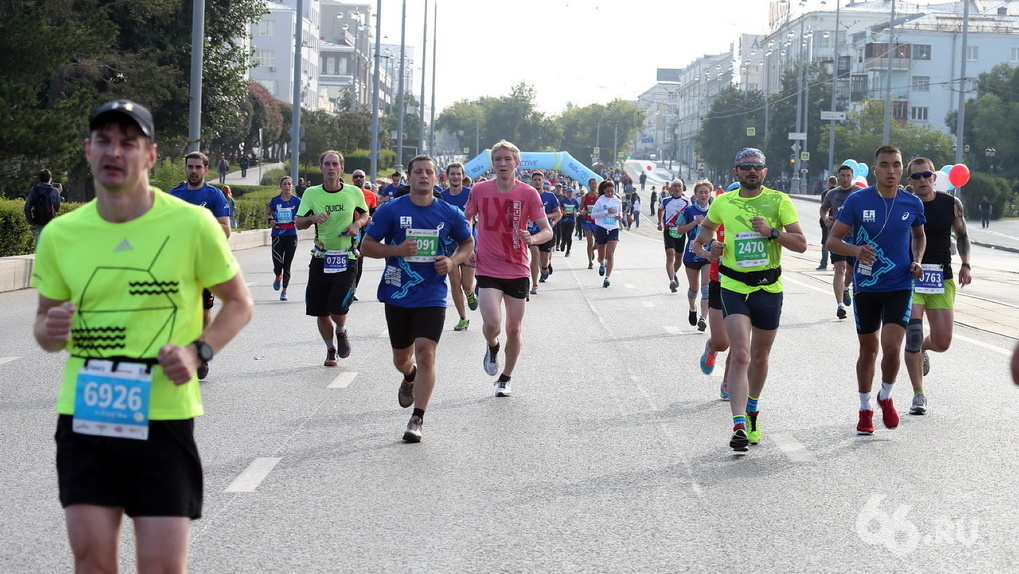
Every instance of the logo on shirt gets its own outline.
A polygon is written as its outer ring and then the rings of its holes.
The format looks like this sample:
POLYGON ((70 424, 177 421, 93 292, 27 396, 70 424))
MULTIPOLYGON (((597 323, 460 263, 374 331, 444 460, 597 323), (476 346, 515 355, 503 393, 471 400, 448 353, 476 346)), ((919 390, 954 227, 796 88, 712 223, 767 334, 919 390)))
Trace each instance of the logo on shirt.
POLYGON ((863 210, 863 222, 876 222, 876 210, 863 210))
POLYGON ((114 252, 121 252, 133 250, 133 248, 127 239, 125 238, 115 247, 114 252))
POLYGON ((903 222, 904 221, 907 220, 909 216, 909 212, 905 212, 902 217, 903 222))
POLYGON ((412 220, 412 216, 400 216, 399 224, 401 229, 409 229, 413 227, 412 220))

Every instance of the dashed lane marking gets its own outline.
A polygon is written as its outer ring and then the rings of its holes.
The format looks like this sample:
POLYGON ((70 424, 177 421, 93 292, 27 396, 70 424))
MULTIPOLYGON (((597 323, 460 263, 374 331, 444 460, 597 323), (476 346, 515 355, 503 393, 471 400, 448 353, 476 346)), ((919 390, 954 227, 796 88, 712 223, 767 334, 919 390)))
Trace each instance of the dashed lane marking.
POLYGON ((348 386, 358 374, 358 372, 342 372, 329 384, 327 388, 347 388, 348 386))
POLYGON ((0 357, 0 364, 2 364, 10 362, 20 358, 21 357, 0 357))
POLYGON ((255 458, 249 465, 223 492, 253 492, 280 461, 282 458, 255 458))
POLYGON ((817 461, 816 457, 811 453, 798 441, 790 435, 774 433, 767 435, 783 452, 791 462, 797 462, 812 463, 817 461))

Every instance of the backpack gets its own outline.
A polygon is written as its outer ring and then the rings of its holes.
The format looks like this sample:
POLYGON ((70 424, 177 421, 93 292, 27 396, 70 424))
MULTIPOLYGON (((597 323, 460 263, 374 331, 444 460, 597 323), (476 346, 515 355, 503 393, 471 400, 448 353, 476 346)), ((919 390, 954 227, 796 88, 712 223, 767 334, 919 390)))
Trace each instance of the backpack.
POLYGON ((32 215, 36 225, 45 225, 55 218, 57 213, 57 208, 53 201, 53 195, 54 191, 52 187, 44 188, 38 188, 32 208, 32 215))

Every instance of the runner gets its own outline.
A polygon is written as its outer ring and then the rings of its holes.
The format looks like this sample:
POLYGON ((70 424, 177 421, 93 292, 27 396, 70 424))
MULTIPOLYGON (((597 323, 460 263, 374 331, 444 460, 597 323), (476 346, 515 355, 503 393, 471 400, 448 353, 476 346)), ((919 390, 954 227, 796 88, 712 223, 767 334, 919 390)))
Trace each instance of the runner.
POLYGON ((719 196, 713 201, 696 240, 709 248, 711 262, 720 260, 721 296, 725 328, 730 344, 731 367, 728 381, 733 428, 729 446, 736 451, 746 451, 749 444, 759 444, 762 435, 758 424, 759 401, 767 377, 769 356, 779 327, 783 297, 781 273, 782 247, 801 253, 806 251, 807 243, 797 217, 796 209, 787 195, 762 186, 768 172, 764 153, 754 148, 744 148, 735 155, 733 173, 741 185, 738 189, 719 196), (719 225, 725 226, 724 241, 712 241, 719 225))
MULTIPOLYGON (((454 304, 459 316, 459 321, 454 327, 454 331, 465 331, 469 325, 465 304, 471 311, 478 309, 478 299, 475 293, 475 280, 476 258, 472 252, 469 258, 464 262, 457 265, 447 274, 454 304)), ((457 161, 446 166, 446 173, 449 187, 442 191, 442 199, 460 209, 462 214, 468 200, 471 188, 463 185, 464 177, 463 165, 457 161)), ((456 247, 456 243, 447 243, 447 255, 451 256, 456 247)))
POLYGON ((49 352, 68 351, 57 404, 56 472, 75 572, 118 572, 120 558, 122 521, 125 514, 133 520, 138 572, 186 572, 192 520, 202 517, 203 471, 194 434, 194 418, 204 413, 196 371, 231 341, 251 318, 254 307, 239 266, 228 245, 220 223, 205 209, 197 208, 149 186, 148 174, 158 159, 151 112, 135 102, 120 100, 99 106, 91 116, 84 154, 95 183, 95 199, 47 224, 36 253, 31 285, 40 292, 33 334, 40 347, 49 352), (201 288, 207 287, 223 302, 214 319, 203 330, 201 288))
POLYGON ((569 257, 572 249, 573 237, 577 222, 577 215, 580 210, 580 204, 578 200, 573 197, 572 190, 568 190, 560 200, 563 214, 558 226, 561 229, 560 234, 559 250, 565 252, 564 256, 569 257))
POLYGON ((670 280, 669 289, 674 293, 678 290, 679 282, 677 276, 678 271, 682 263, 682 255, 684 251, 686 236, 677 229, 682 224, 683 213, 690 204, 683 196, 684 184, 681 179, 676 179, 671 182, 669 189, 670 196, 663 199, 658 214, 657 230, 662 231, 666 255, 666 271, 670 280))
POLYGON ((273 290, 281 291, 280 296, 281 301, 288 301, 287 289, 291 278, 291 267, 298 241, 298 236, 294 216, 302 200, 292 194, 293 182, 291 176, 286 176, 281 179, 279 184, 280 194, 270 199, 266 212, 266 216, 271 228, 271 249, 274 275, 273 290))
POLYGON ((515 178, 515 170, 520 164, 520 150, 513 144, 503 139, 492 147, 491 155, 495 179, 477 184, 472 190, 466 209, 467 218, 478 217, 477 253, 478 281, 484 335, 487 343, 483 364, 486 373, 493 376, 498 373, 499 336, 502 330, 503 312, 505 307, 506 357, 504 368, 496 384, 495 396, 506 397, 511 395, 511 377, 520 354, 522 343, 522 323, 526 308, 525 300, 528 290, 530 245, 544 243, 552 237, 552 231, 537 193, 533 188, 515 178), (540 232, 533 236, 525 229, 528 221, 537 222, 540 232))
POLYGON ((393 199, 402 186, 402 173, 396 169, 391 175, 391 183, 383 188, 379 194, 380 203, 383 204, 393 199))
MULTIPOLYGON (((539 281, 544 283, 552 273, 551 258, 554 245, 554 238, 539 245, 531 245, 531 283, 530 294, 537 294, 539 281)), ((551 192, 542 172, 535 171, 531 175, 531 185, 539 192, 546 216, 553 228, 561 217, 562 213, 557 196, 551 192)), ((535 222, 531 222, 528 226, 528 230, 533 236, 540 232, 535 222)))
POLYGON ((922 415, 927 412, 927 399, 924 392, 923 380, 929 371, 928 351, 941 352, 947 351, 952 342, 956 285, 952 270, 952 234, 954 230, 959 255, 962 262, 958 274, 958 284, 960 288, 971 283, 970 246, 962 202, 949 194, 935 191, 933 187, 935 170, 933 162, 929 158, 921 157, 911 161, 907 167, 914 194, 922 200, 926 222, 923 227, 927 242, 922 261, 924 272, 922 279, 914 283, 911 312, 905 335, 905 362, 914 394, 909 414, 922 415), (930 334, 924 338, 923 321, 925 313, 928 320, 930 334))
POLYGON ((878 351, 884 352, 881 363, 882 384, 877 401, 882 410, 882 420, 887 429, 895 429, 900 422, 890 394, 899 370, 901 350, 910 316, 913 281, 922 275, 921 263, 926 248, 924 206, 920 199, 899 187, 903 168, 901 152, 893 146, 882 146, 876 150, 874 172, 877 184, 851 194, 843 205, 831 230, 827 246, 830 252, 854 256, 857 260, 854 279, 856 293, 854 307, 860 350, 856 369, 860 399, 857 434, 868 435, 874 432, 871 393, 878 351), (842 239, 852 231, 853 245, 842 239))
POLYGON ((398 393, 398 402, 403 409, 415 405, 403 436, 403 441, 415 443, 422 440, 423 418, 436 382, 435 364, 437 347, 444 326, 447 290, 445 276, 468 258, 473 252, 474 243, 469 225, 460 209, 434 197, 433 188, 437 180, 435 163, 430 157, 421 155, 411 160, 408 165, 408 181, 412 191, 409 195, 392 200, 378 210, 366 230, 362 249, 366 257, 385 258, 386 264, 378 289, 378 299, 384 303, 394 364, 403 376, 398 393), (446 246, 450 241, 458 245, 450 257, 446 255, 446 246))
MULTIPOLYGON (((725 328, 721 297, 721 286, 719 272, 720 260, 715 260, 709 264, 708 305, 708 322, 710 330, 709 338, 705 345, 705 349, 700 359, 700 368, 704 374, 709 375, 714 371, 718 353, 729 349, 729 341, 725 328)), ((730 398, 728 380, 730 369, 731 353, 727 355, 722 380, 719 387, 720 399, 728 401, 730 398)), ((704 249, 704 245, 693 239, 692 244, 695 253, 706 260, 710 258, 710 253, 704 249)), ((724 225, 717 228, 715 241, 724 242, 724 225)), ((725 190, 717 189, 715 195, 721 195, 725 190)))
MULTIPOLYGON (((372 184, 366 181, 366 175, 363 170, 357 169, 351 174, 352 184, 361 190, 368 208, 369 217, 372 216, 379 205, 379 197, 372 188, 372 184)), ((358 253, 356 272, 353 289, 352 301, 358 301, 357 290, 363 273, 362 254, 358 253)), ((360 243, 364 234, 363 227, 361 231, 352 243, 352 249, 359 249, 360 243)))
POLYGON ((587 240, 588 269, 592 269, 595 255, 595 249, 594 234, 597 227, 591 215, 591 210, 599 197, 597 193, 598 184, 598 180, 594 178, 590 178, 588 182, 588 192, 580 199, 582 216, 581 225, 582 230, 587 240))
POLYGON ((317 317, 317 326, 327 350, 324 366, 337 367, 337 358, 349 358, 351 349, 345 325, 348 311, 352 300, 358 253, 352 249, 352 240, 356 238, 369 219, 368 207, 363 192, 357 187, 344 184, 342 179, 344 158, 338 151, 328 150, 319 157, 324 181, 322 185, 310 187, 305 191, 295 219, 297 229, 306 229, 314 225, 316 232, 315 245, 309 265, 309 274, 306 292, 306 315, 317 317))
POLYGON ((614 263, 614 255, 619 238, 620 219, 622 212, 622 203, 615 195, 615 187, 611 181, 605 180, 600 183, 598 187, 599 197, 592 210, 592 216, 597 226, 595 240, 597 247, 599 263, 599 275, 604 276, 603 285, 606 288, 610 286, 610 278, 614 263))
POLYGON ((688 290, 687 294, 689 306, 688 320, 691 326, 696 326, 701 333, 707 329, 706 317, 708 313, 709 281, 709 262, 693 250, 693 243, 700 231, 700 224, 706 215, 711 203, 714 187, 709 181, 703 180, 695 183, 693 203, 683 213, 684 223, 676 229, 681 233, 685 233, 688 240, 682 259, 685 268, 688 281, 688 290), (700 293, 700 312, 698 313, 697 297, 700 293))
MULTIPOLYGON (((848 196, 859 189, 853 182, 854 170, 850 165, 841 165, 837 171, 837 178, 838 186, 828 191, 825 196, 820 207, 820 217, 828 230, 835 224, 837 214, 848 196)), ((855 262, 851 256, 834 253, 830 253, 829 257, 833 264, 834 272, 832 287, 837 304, 836 315, 839 320, 847 318, 845 306, 852 304, 851 287, 854 273, 848 271, 855 267, 855 262)))

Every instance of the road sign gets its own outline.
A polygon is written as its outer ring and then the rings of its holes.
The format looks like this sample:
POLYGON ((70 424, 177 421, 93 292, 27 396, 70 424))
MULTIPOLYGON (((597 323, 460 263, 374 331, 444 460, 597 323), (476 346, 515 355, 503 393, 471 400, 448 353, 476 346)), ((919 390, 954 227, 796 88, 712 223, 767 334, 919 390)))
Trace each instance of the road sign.
POLYGON ((798 141, 792 145, 791 148, 794 153, 798 153, 800 151, 801 147, 800 143, 798 141))
POLYGON ((469 154, 470 147, 464 147, 463 150, 463 154, 469 154))
POLYGON ((801 151, 800 156, 801 161, 809 161, 810 159, 810 152, 802 152, 801 151))
POLYGON ((593 150, 593 155, 598 156, 600 156, 600 147, 594 147, 593 150))
POLYGON ((747 129, 746 127, 746 134, 749 138, 756 135, 756 128, 752 127, 748 127, 747 129))
POLYGON ((846 112, 842 111, 841 112, 829 111, 821 111, 820 116, 821 120, 827 120, 846 121, 846 112))
POLYGON ((788 139, 793 140, 806 140, 808 135, 804 132, 788 132, 788 139))

